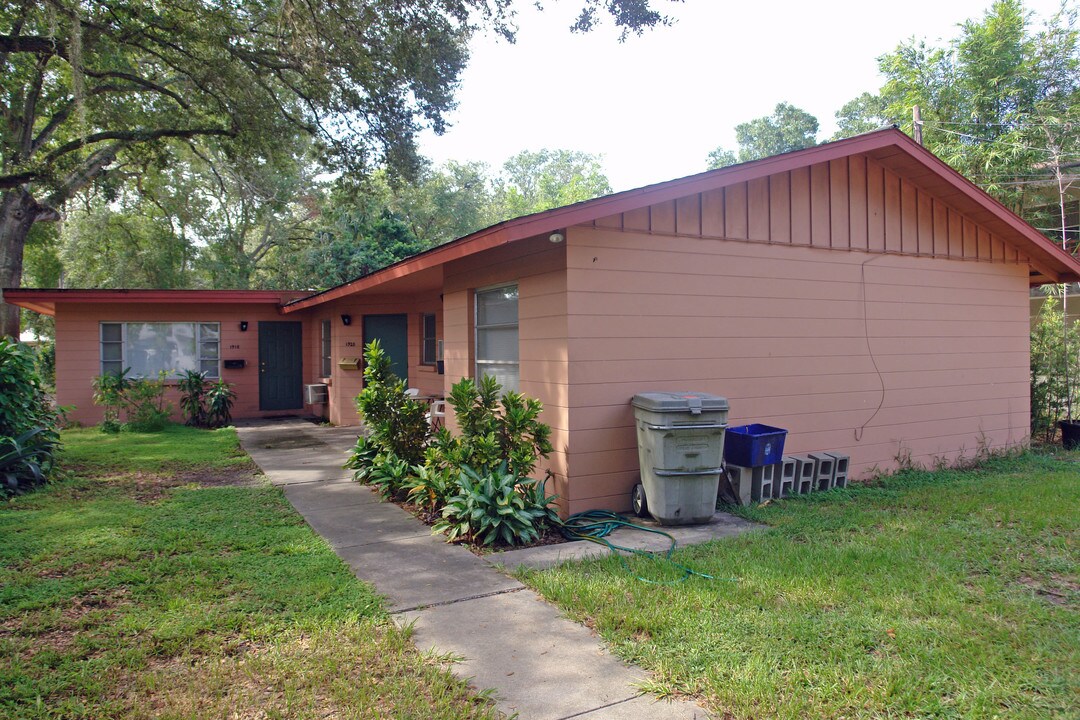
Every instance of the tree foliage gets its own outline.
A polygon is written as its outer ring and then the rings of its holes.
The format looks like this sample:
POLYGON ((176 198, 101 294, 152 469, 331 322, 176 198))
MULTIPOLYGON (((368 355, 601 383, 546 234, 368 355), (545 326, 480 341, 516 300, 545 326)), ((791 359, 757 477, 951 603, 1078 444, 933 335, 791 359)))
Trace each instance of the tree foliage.
MULTIPOLYGON (((281 0, 208 3, 197 0, 166 0, 150 3, 134 0, 13 0, 0 6, 0 287, 20 285, 26 237, 34 223, 58 219, 63 206, 88 185, 107 185, 118 166, 142 163, 173 164, 177 142, 213 139, 232 163, 271 164, 283 140, 301 135, 312 139, 316 158, 339 173, 359 175, 378 164, 407 176, 419 166, 413 137, 424 126, 442 133, 461 71, 467 60, 467 41, 479 22, 512 38, 508 16, 514 0, 281 0)), ((649 0, 586 0, 577 30, 591 29, 599 9, 608 12, 625 34, 664 22, 649 0)), ((0 333, 17 333, 15 308, 0 305, 0 333)))
MULTIPOLYGON (((1047 181, 1053 179, 1052 165, 1080 159, 1080 53, 1077 46, 1076 9, 1066 6, 1039 28, 1021 0, 996 0, 981 18, 962 23, 957 37, 940 47, 912 38, 878 60, 886 81, 878 94, 864 94, 845 105, 837 115, 842 135, 896 122, 907 132, 912 133, 912 107, 920 106, 925 146, 1009 206, 1023 213, 1057 202, 1056 190, 1047 191, 1047 181)), ((1046 222, 1028 214, 1037 226, 1046 227, 1046 222)))
POLYGON ((708 155, 708 168, 713 169, 733 164, 737 161, 741 163, 817 145, 818 120, 812 115, 786 102, 777 103, 772 115, 757 118, 735 126, 738 148, 738 155, 719 146, 708 155))

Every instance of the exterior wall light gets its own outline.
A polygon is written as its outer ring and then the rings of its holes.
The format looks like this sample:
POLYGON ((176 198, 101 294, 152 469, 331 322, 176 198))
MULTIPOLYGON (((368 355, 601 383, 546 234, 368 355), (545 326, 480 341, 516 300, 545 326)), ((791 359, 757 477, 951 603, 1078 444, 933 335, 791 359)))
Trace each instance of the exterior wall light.
POLYGON ((245 320, 246 321, 240 321, 239 326, 239 328, 241 332, 245 332, 247 331, 249 326, 249 322, 245 320))
POLYGON ((351 326, 352 318, 350 314, 341 314, 341 320, 344 326, 351 326))
POLYGON ((554 244, 558 244, 563 242, 565 240, 565 236, 562 233, 556 232, 549 235, 549 241, 554 244))

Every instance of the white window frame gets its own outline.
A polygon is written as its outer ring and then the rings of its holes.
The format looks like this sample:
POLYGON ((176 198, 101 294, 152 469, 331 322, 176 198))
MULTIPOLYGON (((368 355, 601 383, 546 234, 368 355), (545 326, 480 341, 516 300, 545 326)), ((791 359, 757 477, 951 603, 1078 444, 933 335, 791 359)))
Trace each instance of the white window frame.
MULTIPOLYGON (((141 325, 148 324, 193 325, 195 329, 196 360, 199 370, 205 372, 208 379, 221 379, 221 322, 196 320, 197 321, 100 321, 99 326, 99 368, 102 375, 116 371, 106 368, 106 362, 115 365, 118 361, 120 372, 128 367, 128 325, 133 324, 141 325), (105 344, 119 345, 121 349, 121 360, 105 360, 105 344), (120 325, 121 332, 119 341, 104 340, 105 326, 120 325), (209 340, 203 340, 203 326, 214 325, 217 330, 217 338, 209 340), (203 355, 203 343, 215 343, 217 347, 216 358, 203 355), (203 370, 203 363, 215 362, 216 368, 213 373, 203 370)), ((180 376, 175 372, 170 372, 166 379, 175 379, 180 376)), ((144 376, 132 375, 133 380, 144 376)))
POLYGON ((437 327, 438 323, 436 313, 421 313, 420 316, 421 343, 420 341, 421 357, 421 364, 427 366, 436 366, 438 358, 438 348, 437 327), (429 337, 426 332, 427 318, 431 318, 433 334, 429 337), (427 349, 427 342, 430 338, 432 342, 432 355, 428 358, 427 349))
POLYGON ((332 356, 333 352, 332 343, 332 319, 323 319, 320 324, 321 331, 320 342, 320 357, 322 377, 330 377, 332 370, 332 356))
MULTIPOLYGON (((474 329, 473 338, 475 354, 474 363, 475 378, 478 382, 485 374, 484 366, 517 367, 520 382, 520 288, 518 282, 511 282, 475 289, 474 294, 474 329), (499 323, 480 325, 480 295, 487 293, 506 289, 512 287, 518 290, 518 317, 514 323, 499 323), (480 334, 483 330, 501 328, 512 328, 518 331, 518 362, 480 359, 480 334)), ((519 387, 510 388, 503 386, 502 391, 519 391, 519 387)))

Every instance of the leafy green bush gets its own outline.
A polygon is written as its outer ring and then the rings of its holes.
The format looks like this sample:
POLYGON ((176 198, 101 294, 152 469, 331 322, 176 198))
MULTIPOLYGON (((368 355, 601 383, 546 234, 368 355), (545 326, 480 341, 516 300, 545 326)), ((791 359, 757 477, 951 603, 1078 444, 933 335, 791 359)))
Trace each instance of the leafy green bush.
POLYGON ((448 471, 428 466, 415 466, 413 475, 405 482, 408 500, 414 504, 421 512, 433 515, 442 509, 453 495, 460 490, 453 475, 448 471))
POLYGON ((160 370, 156 379, 141 378, 133 379, 128 377, 129 367, 118 373, 108 373, 95 377, 92 381, 94 403, 104 407, 103 421, 100 426, 103 431, 113 433, 126 428, 142 432, 158 432, 168 424, 173 407, 166 401, 165 396, 168 373, 160 370), (126 416, 126 422, 121 422, 122 411, 126 416))
POLYGON ((127 426, 132 430, 139 432, 160 432, 168 423, 173 408, 165 399, 167 371, 160 371, 156 379, 143 378, 132 381, 129 386, 125 398, 128 410, 128 419, 127 426))
POLYGON ((345 464, 346 468, 353 470, 353 480, 364 483, 373 469, 375 462, 379 456, 379 447, 364 436, 359 436, 349 457, 345 464))
POLYGON ((412 473, 412 467, 403 459, 390 452, 378 454, 372 462, 365 481, 369 485, 384 499, 393 500, 402 500, 412 473))
POLYGON ((231 410, 236 397, 235 393, 224 379, 220 379, 212 384, 206 392, 206 412, 208 425, 214 428, 226 426, 231 422, 231 410))
POLYGON ((492 472, 479 473, 470 467, 462 467, 457 481, 458 491, 450 497, 442 511, 442 517, 434 526, 435 532, 444 532, 450 541, 464 539, 490 546, 497 541, 512 545, 532 542, 538 539, 548 523, 557 521, 557 515, 553 505, 556 496, 545 496, 542 483, 511 473, 504 464, 492 472))
POLYGON ((207 412, 205 402, 206 390, 206 373, 194 370, 188 370, 181 375, 177 385, 181 395, 180 400, 180 407, 186 419, 185 424, 196 427, 204 427, 207 423, 207 412))
POLYGON ((186 419, 186 424, 196 427, 216 428, 225 426, 231 422, 231 410, 237 395, 225 380, 220 379, 210 384, 204 372, 190 370, 184 372, 180 377, 177 386, 181 394, 180 405, 186 419))
POLYGON ((127 406, 127 395, 133 382, 127 375, 131 368, 125 368, 119 373, 109 373, 93 378, 92 383, 93 392, 92 399, 95 404, 102 406, 103 410, 103 419, 100 427, 105 432, 119 432, 122 427, 121 413, 127 406))
POLYGON ((43 384, 51 388, 55 388, 55 341, 45 341, 38 345, 36 349, 37 362, 36 365, 39 376, 43 384))
POLYGON ((22 491, 46 481, 54 466, 55 457, 61 445, 57 428, 59 416, 42 384, 36 365, 38 355, 30 348, 5 337, 0 339, 0 476, 3 480, 0 492, 4 494, 22 491))
POLYGON ((357 408, 369 433, 369 440, 385 453, 391 453, 411 466, 421 462, 430 432, 430 427, 427 419, 428 405, 406 395, 406 384, 391 372, 391 362, 378 341, 374 340, 365 347, 364 388, 356 399, 357 408))
POLYGON ((1031 374, 1031 437, 1052 443, 1056 433, 1058 421, 1065 419, 1071 406, 1075 417, 1076 410, 1080 408, 1080 322, 1073 323, 1066 336, 1066 325, 1063 312, 1058 303, 1050 300, 1043 304, 1038 321, 1031 334, 1030 370, 1031 374))
POLYGON ((454 409, 461 434, 458 438, 444 429, 437 434, 427 455, 428 464, 444 469, 469 466, 483 473, 493 472, 505 463, 510 473, 526 478, 535 468, 540 458, 545 457, 552 451, 550 427, 538 420, 543 408, 541 401, 515 392, 508 392, 499 397, 502 388, 492 376, 483 376, 478 384, 470 379, 462 379, 452 387, 448 402, 454 409))

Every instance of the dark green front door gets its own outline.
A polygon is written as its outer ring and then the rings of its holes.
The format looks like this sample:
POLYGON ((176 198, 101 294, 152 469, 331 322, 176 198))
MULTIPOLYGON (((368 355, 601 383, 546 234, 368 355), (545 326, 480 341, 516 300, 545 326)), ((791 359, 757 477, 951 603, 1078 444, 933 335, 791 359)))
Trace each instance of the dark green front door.
POLYGON ((406 314, 396 314, 392 315, 364 315, 364 337, 363 341, 365 346, 374 339, 378 339, 384 351, 391 360, 391 370, 399 378, 408 384, 408 323, 406 314))
POLYGON ((259 386, 260 410, 269 411, 303 409, 302 369, 302 322, 268 322, 260 321, 258 325, 259 363, 259 386))

